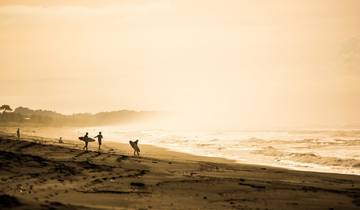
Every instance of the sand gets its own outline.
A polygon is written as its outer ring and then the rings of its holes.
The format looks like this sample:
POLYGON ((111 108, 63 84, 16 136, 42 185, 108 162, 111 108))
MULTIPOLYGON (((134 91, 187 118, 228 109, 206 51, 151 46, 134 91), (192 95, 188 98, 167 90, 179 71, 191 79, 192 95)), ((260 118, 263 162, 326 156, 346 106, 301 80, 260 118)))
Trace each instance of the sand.
POLYGON ((140 145, 141 157, 133 157, 130 145, 105 142, 103 149, 100 153, 96 151, 97 143, 91 143, 89 153, 82 150, 83 142, 64 140, 64 144, 58 144, 56 139, 26 136, 17 141, 13 135, 1 133, 0 138, 0 209, 157 209, 308 209, 360 209, 360 176, 350 175, 296 171, 256 165, 240 164, 224 159, 203 157, 174 152, 151 146, 140 145))

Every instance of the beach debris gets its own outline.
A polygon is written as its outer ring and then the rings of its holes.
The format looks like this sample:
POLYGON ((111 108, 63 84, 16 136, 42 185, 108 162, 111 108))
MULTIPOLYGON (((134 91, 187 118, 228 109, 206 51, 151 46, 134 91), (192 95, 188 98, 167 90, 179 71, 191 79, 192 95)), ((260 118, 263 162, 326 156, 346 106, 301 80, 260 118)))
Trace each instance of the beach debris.
POLYGON ((17 185, 17 190, 21 193, 23 193, 25 190, 25 188, 20 184, 17 185))

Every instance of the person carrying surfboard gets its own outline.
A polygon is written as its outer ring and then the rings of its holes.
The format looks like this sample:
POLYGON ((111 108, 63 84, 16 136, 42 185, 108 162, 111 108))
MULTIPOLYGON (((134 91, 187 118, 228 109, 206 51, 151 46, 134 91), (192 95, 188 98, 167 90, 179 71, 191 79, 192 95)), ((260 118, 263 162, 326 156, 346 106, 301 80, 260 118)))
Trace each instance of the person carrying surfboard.
POLYGON ((98 146, 99 144, 98 149, 99 151, 102 143, 103 135, 102 137, 102 132, 99 132, 99 134, 97 136, 93 137, 98 139, 98 146))
POLYGON ((134 156, 139 156, 140 150, 138 146, 139 139, 138 141, 138 139, 135 141, 129 141, 130 144, 134 151, 134 156))
POLYGON ((83 139, 85 143, 85 147, 84 145, 83 150, 86 149, 87 152, 88 150, 88 140, 89 136, 88 138, 88 132, 86 132, 85 137, 84 135, 83 139))
POLYGON ((85 145, 83 148, 84 150, 85 148, 87 152, 88 150, 88 143, 90 142, 94 142, 95 140, 95 139, 88 137, 88 132, 86 132, 85 136, 82 136, 78 138, 79 140, 84 141, 85 145))

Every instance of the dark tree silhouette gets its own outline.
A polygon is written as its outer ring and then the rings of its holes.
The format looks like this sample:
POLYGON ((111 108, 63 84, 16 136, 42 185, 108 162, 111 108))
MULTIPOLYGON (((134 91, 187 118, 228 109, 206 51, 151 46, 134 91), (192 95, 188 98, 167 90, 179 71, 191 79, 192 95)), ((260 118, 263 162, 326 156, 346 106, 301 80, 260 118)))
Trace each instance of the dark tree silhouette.
POLYGON ((0 109, 1 110, 3 110, 3 114, 7 111, 12 111, 11 107, 9 105, 5 105, 5 104, 1 106, 0 109))
POLYGON ((5 116, 6 111, 12 111, 11 107, 9 105, 5 105, 5 104, 1 106, 0 109, 0 110, 4 110, 3 111, 1 118, 2 120, 5 116))

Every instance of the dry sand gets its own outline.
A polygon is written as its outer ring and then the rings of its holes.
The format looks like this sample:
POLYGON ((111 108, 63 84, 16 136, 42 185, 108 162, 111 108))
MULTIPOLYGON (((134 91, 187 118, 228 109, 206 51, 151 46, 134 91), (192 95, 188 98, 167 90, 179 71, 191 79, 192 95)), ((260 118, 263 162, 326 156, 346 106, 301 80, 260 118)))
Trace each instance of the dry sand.
POLYGON ((322 209, 360 209, 360 176, 297 171, 261 166, 242 164, 237 164, 225 159, 202 157, 178 153, 155 147, 140 145, 141 150, 141 157, 133 157, 130 146, 126 144, 105 143, 102 153, 96 152, 96 143, 92 143, 90 149, 95 151, 85 152, 81 150, 83 144, 79 141, 67 141, 63 144, 59 144, 55 139, 25 136, 20 142, 12 135, 2 133, 0 137, 0 209, 277 209, 322 209))

